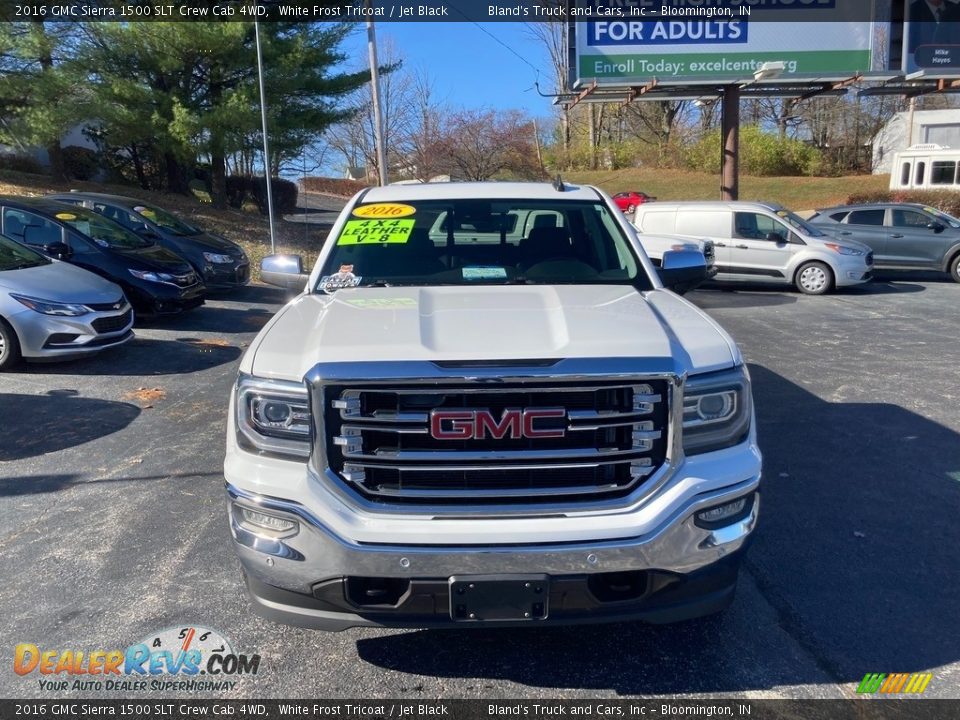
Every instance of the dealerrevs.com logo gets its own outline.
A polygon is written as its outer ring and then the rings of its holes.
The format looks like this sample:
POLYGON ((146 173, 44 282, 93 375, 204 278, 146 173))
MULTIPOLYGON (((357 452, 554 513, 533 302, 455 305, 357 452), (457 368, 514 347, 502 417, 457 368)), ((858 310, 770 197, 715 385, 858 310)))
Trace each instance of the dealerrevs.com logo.
POLYGON ((232 690, 237 686, 236 676, 257 675, 260 664, 260 655, 237 653, 223 636, 216 631, 196 626, 167 629, 149 636, 123 650, 101 650, 49 649, 33 643, 18 643, 14 653, 14 672, 21 676, 36 676, 41 690, 53 692, 71 690, 96 690, 130 692, 141 691, 205 691, 232 690))

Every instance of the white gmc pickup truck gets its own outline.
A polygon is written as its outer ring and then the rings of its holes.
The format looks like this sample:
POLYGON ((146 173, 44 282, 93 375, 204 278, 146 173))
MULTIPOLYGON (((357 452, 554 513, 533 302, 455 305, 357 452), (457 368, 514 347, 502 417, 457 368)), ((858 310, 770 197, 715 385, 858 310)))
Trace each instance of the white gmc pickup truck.
POLYGON ((262 615, 286 623, 327 630, 361 626, 411 627, 580 623, 637 619, 661 624, 719 612, 733 600, 739 563, 758 516, 761 457, 756 442, 749 375, 735 343, 713 320, 667 288, 696 282, 706 272, 702 253, 682 250, 663 253, 662 268, 653 267, 628 221, 603 191, 558 183, 448 183, 366 189, 351 199, 334 224, 312 273, 304 273, 299 256, 270 256, 262 262, 263 279, 301 292, 263 328, 244 356, 230 405, 224 470, 232 535, 254 606, 262 615))

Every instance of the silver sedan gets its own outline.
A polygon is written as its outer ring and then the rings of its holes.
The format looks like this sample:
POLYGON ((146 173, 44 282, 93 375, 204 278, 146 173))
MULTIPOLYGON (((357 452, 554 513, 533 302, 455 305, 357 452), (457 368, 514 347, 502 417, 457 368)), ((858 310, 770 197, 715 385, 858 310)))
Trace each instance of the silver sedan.
POLYGON ((73 358, 122 344, 132 339, 133 312, 120 287, 86 270, 48 258, 27 247, 0 235, 0 371, 9 369, 22 359, 52 360, 73 358))

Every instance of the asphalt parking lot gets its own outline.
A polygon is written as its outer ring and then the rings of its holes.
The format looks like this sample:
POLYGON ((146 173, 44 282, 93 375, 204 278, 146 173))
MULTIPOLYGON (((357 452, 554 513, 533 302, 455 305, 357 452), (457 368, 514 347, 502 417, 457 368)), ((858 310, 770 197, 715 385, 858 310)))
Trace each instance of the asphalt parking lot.
POLYGON ((168 627, 200 626, 219 630, 241 651, 262 655, 259 674, 240 678, 228 695, 251 697, 533 698, 634 696, 850 697, 866 672, 933 672, 927 696, 960 698, 960 522, 960 365, 960 286, 931 274, 888 275, 868 286, 819 298, 773 288, 731 292, 711 287, 688 295, 732 333, 750 362, 764 462, 763 514, 733 608, 719 621, 660 627, 636 625, 461 632, 356 630, 327 634, 274 625, 251 614, 228 538, 221 471, 227 399, 240 356, 257 331, 284 300, 281 293, 256 285, 178 318, 151 322, 124 348, 91 359, 59 365, 34 365, 0 376, 0 538, 4 556, 0 600, 0 697, 129 696, 122 692, 52 693, 11 671, 15 644, 28 641, 47 649, 120 649, 168 627))

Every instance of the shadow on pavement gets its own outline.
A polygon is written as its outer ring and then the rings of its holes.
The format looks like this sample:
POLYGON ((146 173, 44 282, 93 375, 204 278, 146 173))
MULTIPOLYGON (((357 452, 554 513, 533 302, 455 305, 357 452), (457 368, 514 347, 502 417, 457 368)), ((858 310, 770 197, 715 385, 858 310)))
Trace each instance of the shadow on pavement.
POLYGON ((212 307, 208 305, 180 315, 165 317, 138 318, 134 329, 145 328, 202 332, 237 333, 258 332, 275 313, 274 311, 260 308, 239 309, 231 307, 212 307))
POLYGON ((0 417, 21 419, 16 423, 5 423, 5 430, 0 435, 0 461, 20 460, 66 449, 115 433, 126 427, 139 416, 141 408, 128 403, 81 397, 73 390, 62 390, 43 395, 31 395, 0 393, 0 417))
POLYGON ((34 476, 5 477, 0 479, 0 497, 7 496, 31 495, 56 492, 76 486, 85 485, 99 485, 105 483, 120 483, 176 479, 185 478, 198 479, 206 477, 219 477, 223 474, 219 472, 207 472, 205 473, 175 473, 167 475, 161 475, 96 479, 91 479, 81 474, 50 474, 34 476))
POLYGON ((952 640, 960 635, 960 563, 956 558, 960 540, 960 435, 901 407, 887 404, 829 403, 763 367, 753 366, 752 372, 761 447, 765 452, 761 521, 745 566, 772 609, 760 598, 745 603, 743 581, 739 599, 719 622, 699 621, 671 626, 617 625, 513 630, 421 631, 362 638, 356 643, 360 657, 374 665, 414 675, 508 680, 531 687, 612 690, 621 695, 732 692, 834 681, 847 684, 860 681, 867 672, 917 671, 958 661, 960 646, 952 640), (781 626, 815 659, 815 663, 792 660, 795 646, 782 640, 781 626), (779 643, 778 652, 763 652, 763 664, 751 661, 757 647, 779 643))
POLYGON ((797 295, 782 286, 768 287, 758 290, 753 289, 746 291, 731 287, 722 288, 716 285, 702 286, 684 297, 705 310, 713 308, 738 308, 769 307, 797 303, 797 295))
POLYGON ((56 363, 30 363, 19 366, 12 372, 31 375, 72 375, 91 376, 108 375, 138 377, 198 372, 232 362, 238 358, 243 349, 222 338, 179 338, 173 342, 138 337, 125 345, 88 358, 56 363))

